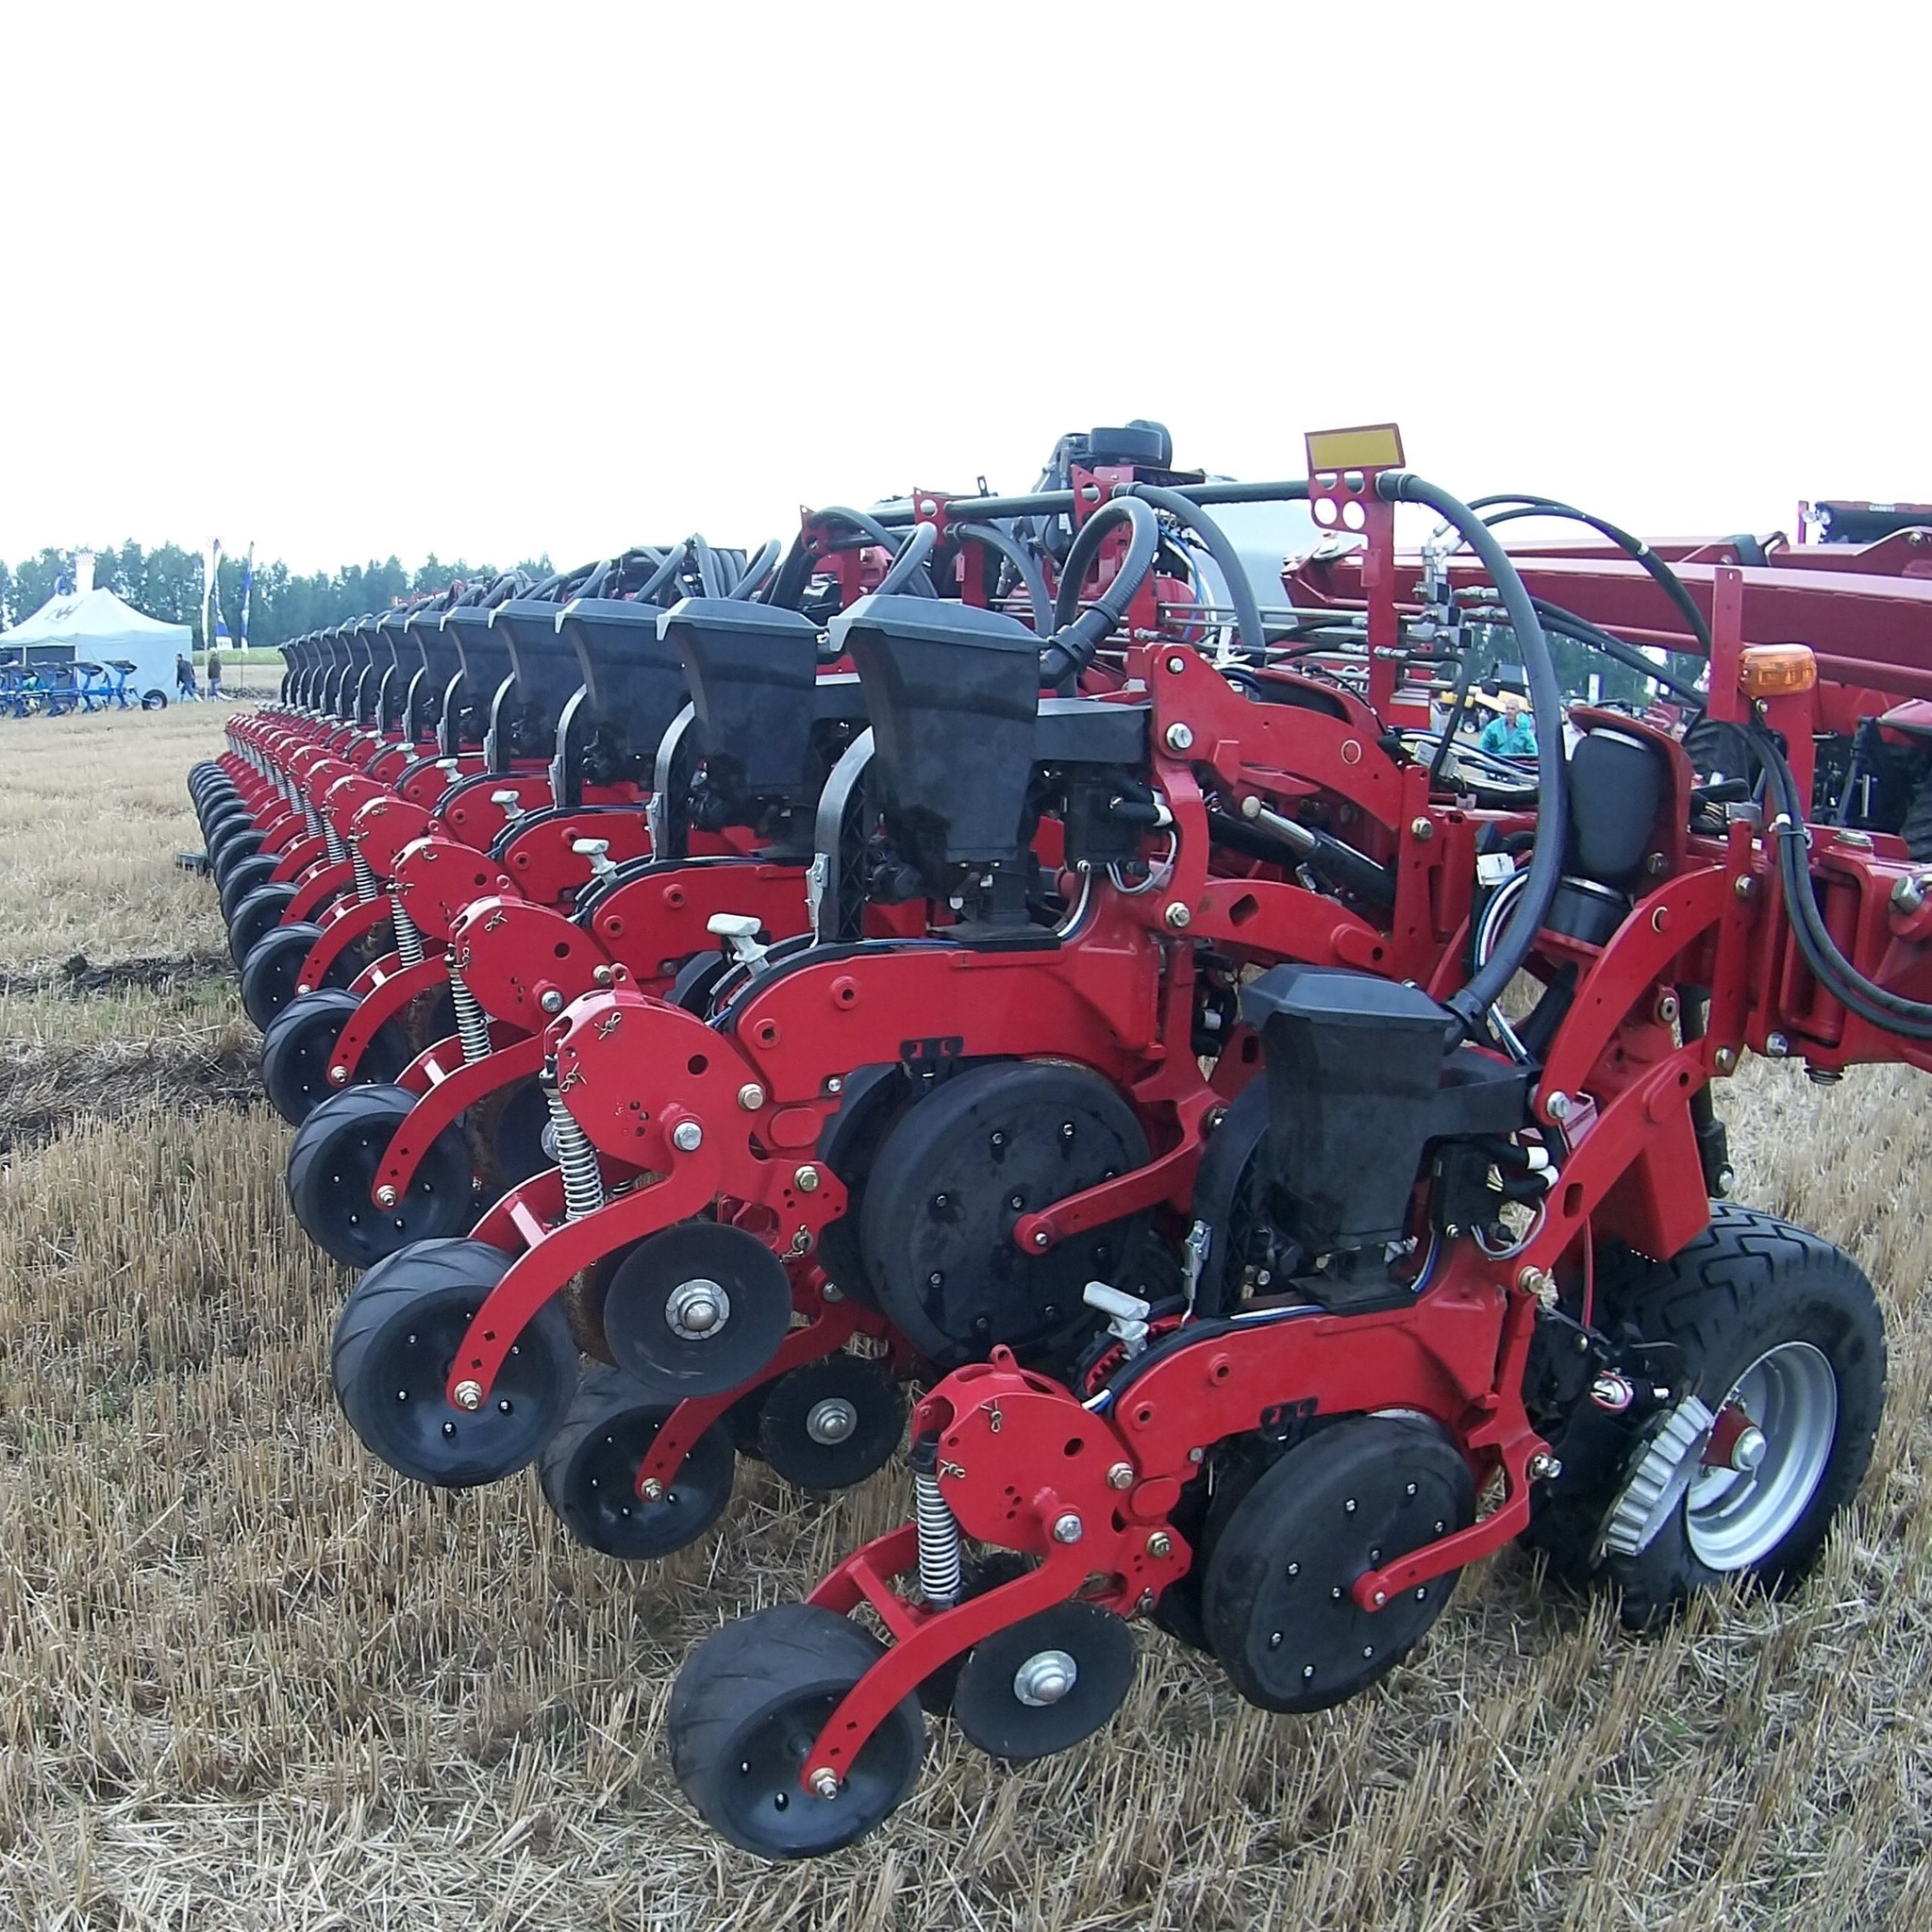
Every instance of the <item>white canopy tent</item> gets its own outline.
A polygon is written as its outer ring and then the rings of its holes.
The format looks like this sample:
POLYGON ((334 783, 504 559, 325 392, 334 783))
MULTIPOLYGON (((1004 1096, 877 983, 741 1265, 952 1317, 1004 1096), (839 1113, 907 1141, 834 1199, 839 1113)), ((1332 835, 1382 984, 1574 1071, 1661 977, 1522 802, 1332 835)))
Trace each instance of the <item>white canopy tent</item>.
POLYGON ((127 677, 130 696, 155 690, 171 698, 176 689, 176 656, 192 653, 192 627, 155 620, 133 608, 108 589, 100 588, 52 599, 11 629, 0 631, 0 659, 46 664, 90 662, 106 665, 117 659, 130 661, 138 668, 127 677))

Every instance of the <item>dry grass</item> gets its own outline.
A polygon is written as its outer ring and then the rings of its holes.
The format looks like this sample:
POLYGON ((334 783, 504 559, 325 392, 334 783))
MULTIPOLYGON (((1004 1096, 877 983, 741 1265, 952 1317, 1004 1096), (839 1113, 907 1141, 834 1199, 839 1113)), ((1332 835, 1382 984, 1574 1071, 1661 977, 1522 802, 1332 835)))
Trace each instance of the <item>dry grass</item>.
POLYGON ((677 1660, 721 1617, 785 1596, 902 1507, 894 1477, 825 1506, 752 1474, 719 1538, 658 1572, 627 1574, 572 1547, 525 1480, 475 1496, 434 1496, 390 1478, 346 1433, 326 1392, 326 1341, 344 1280, 299 1237, 280 1198, 287 1131, 248 1091, 231 987, 182 978, 95 995, 74 991, 59 962, 212 956, 222 937, 208 892, 169 866, 191 832, 179 779, 221 720, 175 709, 162 716, 0 724, 0 957, 12 1149, 0 1182, 0 1921, 48 1926, 673 1926, 967 1928, 1225 1925, 1552 1928, 1932 1925, 1932 1708, 1924 1692, 1932 1621, 1931 1358, 1923 1174, 1932 1139, 1924 1087, 1881 1070, 1821 1095, 1786 1070, 1760 1069, 1730 1093, 1746 1197, 1801 1217, 1855 1249, 1886 1293, 1894 1344, 1891 1410, 1874 1474, 1819 1577, 1790 1604, 1712 1604, 1661 1641, 1628 1641, 1598 1606, 1546 1590, 1514 1551, 1468 1579, 1425 1652, 1366 1701, 1318 1720, 1272 1720, 1244 1707, 1203 1662, 1150 1633, 1133 1699, 1100 1740, 1026 1772, 999 1772, 941 1726, 913 1802, 870 1844, 807 1869, 742 1859, 695 1825, 663 1761, 661 1714, 677 1660))

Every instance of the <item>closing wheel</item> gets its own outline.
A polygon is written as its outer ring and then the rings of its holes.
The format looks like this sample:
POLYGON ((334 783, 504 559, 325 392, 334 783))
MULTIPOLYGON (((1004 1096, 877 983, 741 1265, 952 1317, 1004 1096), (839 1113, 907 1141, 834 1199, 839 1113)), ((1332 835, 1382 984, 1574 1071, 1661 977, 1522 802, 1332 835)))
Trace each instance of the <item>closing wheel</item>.
MULTIPOLYGON (((242 1002, 250 1019, 265 1033, 272 1021, 297 998, 302 965, 323 930, 308 921, 273 926, 257 940, 244 958, 241 977, 242 1002)), ((356 976, 358 961, 352 950, 333 959, 325 977, 325 985, 345 989, 356 976)))
POLYGON ((1601 1294, 1607 1314, 1633 1325, 1646 1341, 1678 1348, 1693 1392, 1713 1419, 1707 1429, 1653 1431, 1607 1478, 1559 1483, 1540 1504, 1531 1537, 1572 1581, 1603 1581, 1620 1590, 1623 1621, 1645 1628, 1699 1591, 1738 1577, 1781 1591, 1801 1579, 1821 1555, 1834 1519, 1866 1474, 1883 1407, 1887 1361, 1882 1319, 1870 1283, 1852 1258, 1801 1227, 1732 1204, 1718 1203, 1708 1228, 1669 1263, 1607 1267, 1601 1294))
POLYGON ((1351 1594, 1358 1577, 1474 1522, 1476 1497, 1468 1466, 1446 1434, 1426 1417, 1392 1413, 1342 1420, 1287 1449, 1257 1479, 1220 1529, 1207 1564, 1202 1617, 1210 1645, 1241 1694, 1262 1709, 1302 1713, 1328 1707, 1366 1689, 1407 1657, 1440 1614, 1454 1586, 1455 1571, 1398 1593, 1381 1610, 1361 1610, 1351 1594))
POLYGON ((261 885, 242 900, 228 923, 230 953, 238 968, 242 966, 256 943, 277 926, 296 896, 296 888, 289 882, 261 885))
POLYGON ((729 1391, 754 1381, 783 1341, 791 1316, 791 1286, 781 1263, 764 1243, 742 1229, 709 1222, 687 1222, 641 1241, 611 1275, 602 1312, 605 1336, 615 1362, 658 1400, 673 1401, 729 1391))
POLYGON ((1136 1668, 1136 1642, 1124 1620, 1093 1605, 1069 1600, 999 1630, 974 1646, 959 1672, 953 1692, 952 1715, 967 1737, 988 1754, 1012 1762, 1029 1761, 1062 1750, 1093 1733, 1114 1714, 1131 1689, 1136 1668))
POLYGON ((916 1700, 908 1696, 894 1707, 848 1767, 835 1792, 822 1796, 804 1789, 799 1776, 821 1727, 848 1691, 884 1653, 884 1647, 860 1626, 829 1610, 804 1605, 781 1605, 728 1624, 691 1653, 673 1689, 667 1724, 674 1771, 685 1793, 710 1825, 738 1847, 773 1858, 811 1857, 849 1844, 880 1824, 908 1795, 924 1750, 923 1722, 916 1700))
MULTIPOLYGON (((274 1015, 264 1033, 261 1054, 262 1084, 275 1108, 291 1124, 299 1125, 321 1102, 344 1090, 329 1081, 329 1070, 341 1034, 360 1005, 358 998, 345 989, 329 987, 293 999, 274 1015)), ((409 1060, 407 1043, 395 1023, 384 1023, 358 1059, 354 1086, 394 1083, 409 1060)))
POLYGON ((332 1383, 344 1414, 364 1444, 392 1470, 432 1486, 460 1488, 500 1480, 532 1461, 568 1410, 577 1374, 577 1353, 561 1306, 553 1301, 541 1308, 510 1348, 488 1400, 473 1412, 451 1407, 445 1391, 448 1375, 471 1319, 511 1263, 508 1254, 471 1241, 428 1241, 392 1255, 367 1273, 353 1291, 337 1324, 331 1356, 332 1383))
POLYGON ((445 1127, 421 1160, 408 1189, 391 1208, 379 1207, 371 1197, 389 1142, 414 1105, 415 1096, 397 1086, 367 1086, 334 1093, 303 1121, 291 1148, 287 1185, 292 1209, 307 1233, 334 1259, 366 1268, 414 1242, 445 1239, 466 1230, 474 1217, 471 1159, 459 1132, 445 1127))
POLYGON ((732 1494, 736 1457, 726 1431, 715 1422, 699 1435, 661 1496, 640 1496, 636 1479, 642 1460, 671 1410, 614 1367, 597 1366, 584 1375, 566 1419, 541 1453, 540 1477, 543 1498, 575 1540, 607 1555, 629 1561, 661 1558, 695 1542, 718 1522, 732 1494))
POLYGON ((767 1385, 758 1411, 758 1439, 760 1457, 785 1480, 801 1489, 822 1491, 843 1490, 866 1479, 891 1460, 903 1434, 907 1407, 899 1387, 877 1362, 841 1352, 800 1366, 767 1385))

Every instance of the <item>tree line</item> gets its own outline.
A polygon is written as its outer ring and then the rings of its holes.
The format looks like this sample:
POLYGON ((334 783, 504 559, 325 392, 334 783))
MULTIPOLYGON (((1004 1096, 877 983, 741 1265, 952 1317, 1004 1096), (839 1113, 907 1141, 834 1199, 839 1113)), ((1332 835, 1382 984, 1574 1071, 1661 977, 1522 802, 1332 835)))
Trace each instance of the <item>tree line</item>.
MULTIPOLYGON (((308 631, 387 608, 398 598, 460 582, 485 581, 498 573, 490 565, 441 560, 432 554, 413 572, 394 557, 308 575, 293 573, 280 559, 257 560, 249 600, 250 648, 274 648, 308 631)), ((132 541, 94 550, 94 585, 111 590, 133 608, 159 620, 192 625, 197 648, 203 644, 203 560, 201 555, 169 542, 148 551, 132 541)), ((11 626, 39 609, 62 584, 73 585, 75 552, 49 548, 13 566, 0 560, 0 627, 11 626)), ((218 571, 218 593, 231 640, 238 642, 244 559, 224 557, 218 571)), ((553 574, 546 557, 516 565, 538 579, 553 574)))

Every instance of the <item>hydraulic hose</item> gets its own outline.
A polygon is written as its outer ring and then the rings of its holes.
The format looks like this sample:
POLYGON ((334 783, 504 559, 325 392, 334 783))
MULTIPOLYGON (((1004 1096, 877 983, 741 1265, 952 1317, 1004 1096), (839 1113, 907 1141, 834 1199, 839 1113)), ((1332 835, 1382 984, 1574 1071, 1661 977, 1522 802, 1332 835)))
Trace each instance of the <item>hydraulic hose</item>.
POLYGON ((917 524, 897 544, 897 553, 875 589, 876 594, 889 594, 906 590, 914 576, 921 573, 937 546, 939 533, 937 525, 929 523, 917 524))
POLYGON ((1159 525, 1152 508, 1138 497, 1123 495, 1108 500, 1086 520, 1067 555, 1054 608, 1055 631, 1041 654, 1042 682, 1056 686, 1085 669, 1101 642, 1117 625, 1152 569, 1161 542, 1159 525), (1124 521, 1129 526, 1128 551, 1117 574, 1088 609, 1075 616, 1084 577, 1110 526, 1124 521))
POLYGON ((747 566, 744 574, 726 595, 733 601, 753 601, 778 563, 783 547, 779 541, 774 538, 767 541, 747 566))
POLYGON ((1809 840, 1804 807, 1794 776, 1774 735, 1759 724, 1747 727, 1763 765, 1778 814, 1766 830, 1776 841, 1780 878, 1787 909, 1802 956, 1820 983, 1847 1008, 1879 1028, 1916 1041, 1932 1040, 1932 1005, 1888 991, 1864 975, 1843 956, 1819 910, 1807 855, 1809 840))
POLYGON ((1561 699, 1546 638, 1535 604, 1507 551, 1474 510, 1409 471, 1387 471, 1376 475, 1376 490, 1388 501, 1418 503, 1431 509, 1459 532, 1484 566, 1501 595, 1524 662, 1539 747, 1537 834, 1523 895, 1490 958, 1447 1004, 1473 1036, 1482 1028, 1487 1014, 1528 956, 1558 887, 1567 832, 1567 800, 1561 699))
POLYGON ((1640 564, 1673 602, 1707 656, 1711 643, 1709 625, 1677 574, 1640 538, 1605 520, 1557 500, 1533 494, 1501 493, 1478 499, 1469 507, 1480 513, 1497 506, 1511 506, 1483 519, 1491 529, 1504 523, 1524 519, 1547 518, 1574 522, 1595 530, 1640 564))
POLYGON ((995 525, 980 523, 963 523, 951 525, 951 534, 961 541, 975 541, 993 551, 1008 564, 1024 588, 1032 612, 1032 625, 1037 634, 1045 636, 1052 622, 1052 596, 1039 554, 995 525))
POLYGON ((1123 487, 1119 495, 1131 495, 1172 516, 1199 538, 1222 573, 1236 614, 1237 638, 1241 646, 1259 659, 1266 647, 1266 635, 1257 601, 1241 559, 1224 532, 1182 491, 1136 482, 1123 487))
POLYGON ((1541 599, 1532 599, 1547 629, 1552 630, 1606 656, 1634 671, 1677 697, 1695 706, 1703 706, 1705 696, 1647 658, 1641 651, 1580 616, 1541 599))

